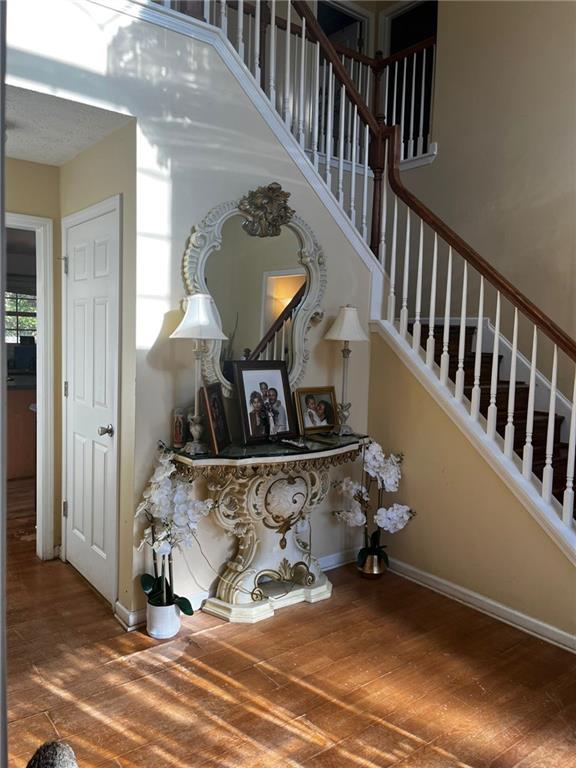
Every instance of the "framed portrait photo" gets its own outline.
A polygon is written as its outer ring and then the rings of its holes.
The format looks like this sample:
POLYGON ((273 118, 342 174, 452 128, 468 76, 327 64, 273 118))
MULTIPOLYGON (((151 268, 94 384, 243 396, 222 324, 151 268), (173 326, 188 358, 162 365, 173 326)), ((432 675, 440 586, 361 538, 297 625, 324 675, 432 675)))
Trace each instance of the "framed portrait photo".
POLYGON ((295 391, 295 400, 300 432, 303 435, 314 433, 334 431, 338 425, 337 407, 335 389, 331 386, 317 387, 300 388, 295 391))
POLYGON ((269 439, 293 437, 297 435, 296 423, 285 361, 236 361, 235 366, 235 378, 238 394, 243 435, 245 444, 265 441, 269 439))
POLYGON ((231 440, 223 402, 222 387, 218 382, 207 386, 203 387, 201 391, 206 424, 209 435, 212 452, 217 455, 227 446, 230 444, 231 440))

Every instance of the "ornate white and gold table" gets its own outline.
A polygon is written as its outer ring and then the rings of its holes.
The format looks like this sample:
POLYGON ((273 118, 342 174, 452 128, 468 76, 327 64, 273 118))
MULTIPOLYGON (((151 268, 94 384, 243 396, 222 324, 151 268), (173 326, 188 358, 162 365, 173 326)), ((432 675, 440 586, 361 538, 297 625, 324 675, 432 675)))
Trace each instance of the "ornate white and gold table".
POLYGON ((192 481, 203 477, 216 504, 213 513, 219 526, 236 537, 237 547, 234 555, 225 565, 219 577, 216 595, 205 602, 202 610, 233 622, 252 623, 273 616, 275 609, 303 601, 316 602, 330 597, 333 587, 312 554, 310 514, 324 500, 330 488, 330 468, 356 459, 362 449, 363 437, 351 435, 342 437, 323 437, 318 440, 306 439, 293 443, 281 442, 245 447, 230 446, 217 457, 175 455, 174 460, 178 476, 192 481))

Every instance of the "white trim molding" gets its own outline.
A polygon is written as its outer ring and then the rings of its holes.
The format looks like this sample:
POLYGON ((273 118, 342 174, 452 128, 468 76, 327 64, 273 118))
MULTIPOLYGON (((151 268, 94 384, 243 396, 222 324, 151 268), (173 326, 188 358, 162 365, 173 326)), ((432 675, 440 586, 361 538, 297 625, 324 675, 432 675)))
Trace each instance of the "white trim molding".
POLYGON ((394 573, 433 590, 537 637, 576 653, 576 636, 542 621, 529 616, 483 595, 424 571, 404 562, 390 558, 390 570, 394 573))
POLYGON ((54 345, 53 240, 53 223, 51 219, 6 212, 6 227, 35 232, 36 248, 37 337, 36 342, 37 361, 36 366, 36 400, 37 404, 36 425, 37 444, 36 451, 36 555, 43 560, 53 559, 55 555, 54 546, 54 449, 55 442, 54 409, 54 345))
POLYGON ((116 601, 114 607, 114 616, 124 629, 128 632, 133 631, 145 625, 146 623, 146 608, 131 610, 127 608, 118 601, 116 601))
POLYGON ((549 503, 544 501, 534 482, 527 479, 522 475, 520 457, 507 458, 503 452, 501 438, 492 440, 485 431, 482 418, 476 422, 471 418, 464 399, 460 403, 455 400, 453 393, 453 385, 446 386, 441 383, 435 371, 428 367, 420 354, 415 353, 409 345, 402 338, 393 324, 387 321, 371 321, 370 328, 384 339, 421 384, 483 457, 525 508, 552 539, 571 563, 576 566, 576 532, 573 521, 570 526, 563 524, 561 505, 554 499, 549 503))
MULTIPOLYGON (((390 558, 389 571, 444 595, 449 598, 471 607, 507 624, 573 652, 576 652, 576 636, 505 605, 486 596, 417 568, 394 558, 390 558)), ((356 561, 356 549, 347 549, 318 559, 323 570, 329 570, 356 561)))

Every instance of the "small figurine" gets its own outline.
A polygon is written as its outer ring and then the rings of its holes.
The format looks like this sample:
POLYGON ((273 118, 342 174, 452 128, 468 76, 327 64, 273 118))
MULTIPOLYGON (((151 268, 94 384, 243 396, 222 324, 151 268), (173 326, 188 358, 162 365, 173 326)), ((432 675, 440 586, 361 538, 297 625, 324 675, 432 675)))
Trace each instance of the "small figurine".
POLYGON ((173 412, 172 427, 172 444, 173 448, 180 449, 185 445, 185 427, 184 412, 182 408, 175 408, 173 412))

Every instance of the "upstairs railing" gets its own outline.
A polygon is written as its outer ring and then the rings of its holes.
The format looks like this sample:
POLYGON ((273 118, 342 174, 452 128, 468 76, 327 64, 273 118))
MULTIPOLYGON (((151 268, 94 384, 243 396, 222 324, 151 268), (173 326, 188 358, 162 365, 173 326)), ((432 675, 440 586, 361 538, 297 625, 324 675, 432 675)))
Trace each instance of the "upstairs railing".
POLYGON ((500 446, 509 467, 517 466, 518 478, 533 483, 550 513, 555 515, 554 496, 563 506, 557 522, 563 531, 573 533, 576 438, 576 342, 402 185, 400 174, 401 160, 426 149, 428 141, 426 99, 424 85, 432 73, 433 41, 383 61, 376 69, 365 57, 332 46, 307 3, 297 0, 285 4, 287 19, 277 17, 275 0, 270 0, 268 23, 263 25, 264 3, 222 2, 210 4, 210 21, 223 29, 357 230, 383 264, 390 279, 385 312, 387 321, 447 388, 459 407, 467 409, 471 420, 482 425, 489 440, 500 446))
POLYGON ((379 54, 373 59, 340 46, 333 47, 320 28, 310 7, 304 2, 278 3, 274 0, 220 0, 209 2, 201 0, 158 0, 163 6, 206 21, 222 30, 304 151, 361 236, 378 256, 382 249, 378 231, 379 192, 383 167, 374 145, 380 124, 402 125, 402 159, 412 159, 429 152, 429 134, 434 57, 434 40, 430 39, 415 47, 385 59, 379 54))

